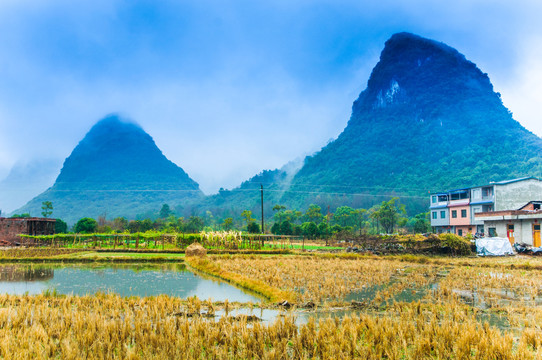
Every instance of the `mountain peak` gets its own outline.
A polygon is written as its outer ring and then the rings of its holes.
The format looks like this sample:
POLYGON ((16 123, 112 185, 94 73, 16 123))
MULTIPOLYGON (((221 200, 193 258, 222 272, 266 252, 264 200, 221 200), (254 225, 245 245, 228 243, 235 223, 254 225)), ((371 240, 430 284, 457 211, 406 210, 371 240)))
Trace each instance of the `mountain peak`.
POLYGON ((23 207, 24 212, 38 213, 42 201, 53 201, 55 208, 55 215, 72 222, 83 216, 96 217, 105 213, 112 216, 125 216, 134 217, 140 214, 157 209, 166 202, 178 208, 185 205, 190 200, 197 199, 203 196, 198 184, 181 168, 166 158, 150 136, 138 124, 115 115, 110 115, 97 122, 79 143, 65 161, 61 171, 53 186, 23 207))
POLYGON ((385 107, 423 101, 420 97, 424 97, 429 93, 445 98, 450 91, 459 91, 472 94, 492 92, 493 88, 487 75, 478 69, 475 64, 469 61, 455 49, 443 43, 405 32, 392 35, 386 42, 378 63, 373 70, 369 79, 367 88, 361 95, 354 105, 354 112, 385 107))

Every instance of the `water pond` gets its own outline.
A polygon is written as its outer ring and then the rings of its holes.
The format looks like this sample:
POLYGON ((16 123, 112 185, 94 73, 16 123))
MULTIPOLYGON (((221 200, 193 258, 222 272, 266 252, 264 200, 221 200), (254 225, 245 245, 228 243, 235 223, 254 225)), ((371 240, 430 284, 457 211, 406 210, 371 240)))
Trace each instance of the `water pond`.
POLYGON ((182 264, 170 265, 81 265, 77 264, 63 265, 34 265, 30 265, 10 264, 12 265, 0 265, 0 293, 20 295, 25 294, 38 294, 48 291, 55 291, 59 294, 85 295, 99 292, 114 293, 124 296, 155 296, 163 294, 184 298, 195 296, 205 300, 210 298, 214 301, 245 302, 261 302, 261 299, 229 284, 216 279, 201 276, 190 271, 182 264))

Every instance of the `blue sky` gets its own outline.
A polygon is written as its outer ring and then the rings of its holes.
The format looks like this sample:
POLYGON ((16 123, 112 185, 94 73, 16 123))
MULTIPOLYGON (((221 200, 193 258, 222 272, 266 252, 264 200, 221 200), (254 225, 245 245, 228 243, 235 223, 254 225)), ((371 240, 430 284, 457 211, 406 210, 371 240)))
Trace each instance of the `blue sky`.
POLYGON ((0 175, 6 175, 14 164, 43 158, 64 159, 94 123, 109 113, 119 113, 139 123, 155 140, 166 156, 183 168, 210 194, 220 187, 230 188, 264 169, 272 169, 317 150, 341 132, 349 118, 352 103, 362 90, 386 40, 395 32, 408 31, 444 42, 456 48, 488 74, 517 120, 538 135, 542 135, 542 121, 538 105, 542 95, 542 27, 539 23, 542 6, 538 1, 500 1, 478 0, 446 2, 434 0, 384 1, 215 1, 2 0, 0 6, 0 175))

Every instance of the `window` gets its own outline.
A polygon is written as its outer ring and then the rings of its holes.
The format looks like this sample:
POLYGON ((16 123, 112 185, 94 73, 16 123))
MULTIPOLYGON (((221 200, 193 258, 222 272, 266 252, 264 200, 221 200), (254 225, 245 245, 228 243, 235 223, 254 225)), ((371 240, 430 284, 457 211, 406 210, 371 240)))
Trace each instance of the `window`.
POLYGON ((448 199, 447 195, 438 195, 438 202, 447 202, 448 200, 448 199))
POLYGON ((431 197, 431 201, 432 203, 436 203, 437 201, 437 196, 436 195, 431 197))
POLYGON ((463 192, 452 193, 451 196, 451 200, 459 200, 466 199, 468 198, 468 194, 467 191, 461 191, 463 192))
POLYGON ((462 229, 458 229, 458 234, 459 236, 463 236, 463 230, 462 229))
POLYGON ((472 198, 475 199, 481 199, 481 189, 473 189, 472 192, 472 198))
POLYGON ((491 187, 486 187, 482 188, 482 197, 484 198, 491 197, 493 194, 493 188, 491 187))
POLYGON ((432 219, 437 219, 437 212, 435 211, 433 212, 432 213, 432 219))
POLYGON ((496 228, 492 227, 488 228, 488 233, 490 237, 496 237, 497 235, 496 228))
POLYGON ((457 210, 452 210, 452 214, 451 217, 453 218, 457 218, 457 210))
POLYGON ((540 210, 541 208, 541 204, 539 203, 533 203, 533 210, 540 210))
POLYGON ((467 211, 466 209, 462 209, 461 212, 461 216, 462 218, 466 218, 467 216, 467 211))
POLYGON ((440 213, 441 217, 441 219, 445 219, 446 217, 446 212, 445 211, 441 211, 440 213))

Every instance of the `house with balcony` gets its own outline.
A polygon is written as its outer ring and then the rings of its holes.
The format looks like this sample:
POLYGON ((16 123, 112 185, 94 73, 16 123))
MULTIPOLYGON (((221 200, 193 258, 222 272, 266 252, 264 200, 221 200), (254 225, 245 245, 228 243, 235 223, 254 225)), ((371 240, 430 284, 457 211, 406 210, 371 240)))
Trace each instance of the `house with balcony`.
POLYGON ((533 199, 542 199, 542 181, 534 176, 491 183, 485 185, 437 192, 430 195, 430 213, 431 225, 435 233, 448 232, 463 236, 469 233, 485 233, 483 220, 475 215, 479 213, 486 213, 510 209, 517 209, 533 199), (441 218, 442 213, 445 217, 441 218))

